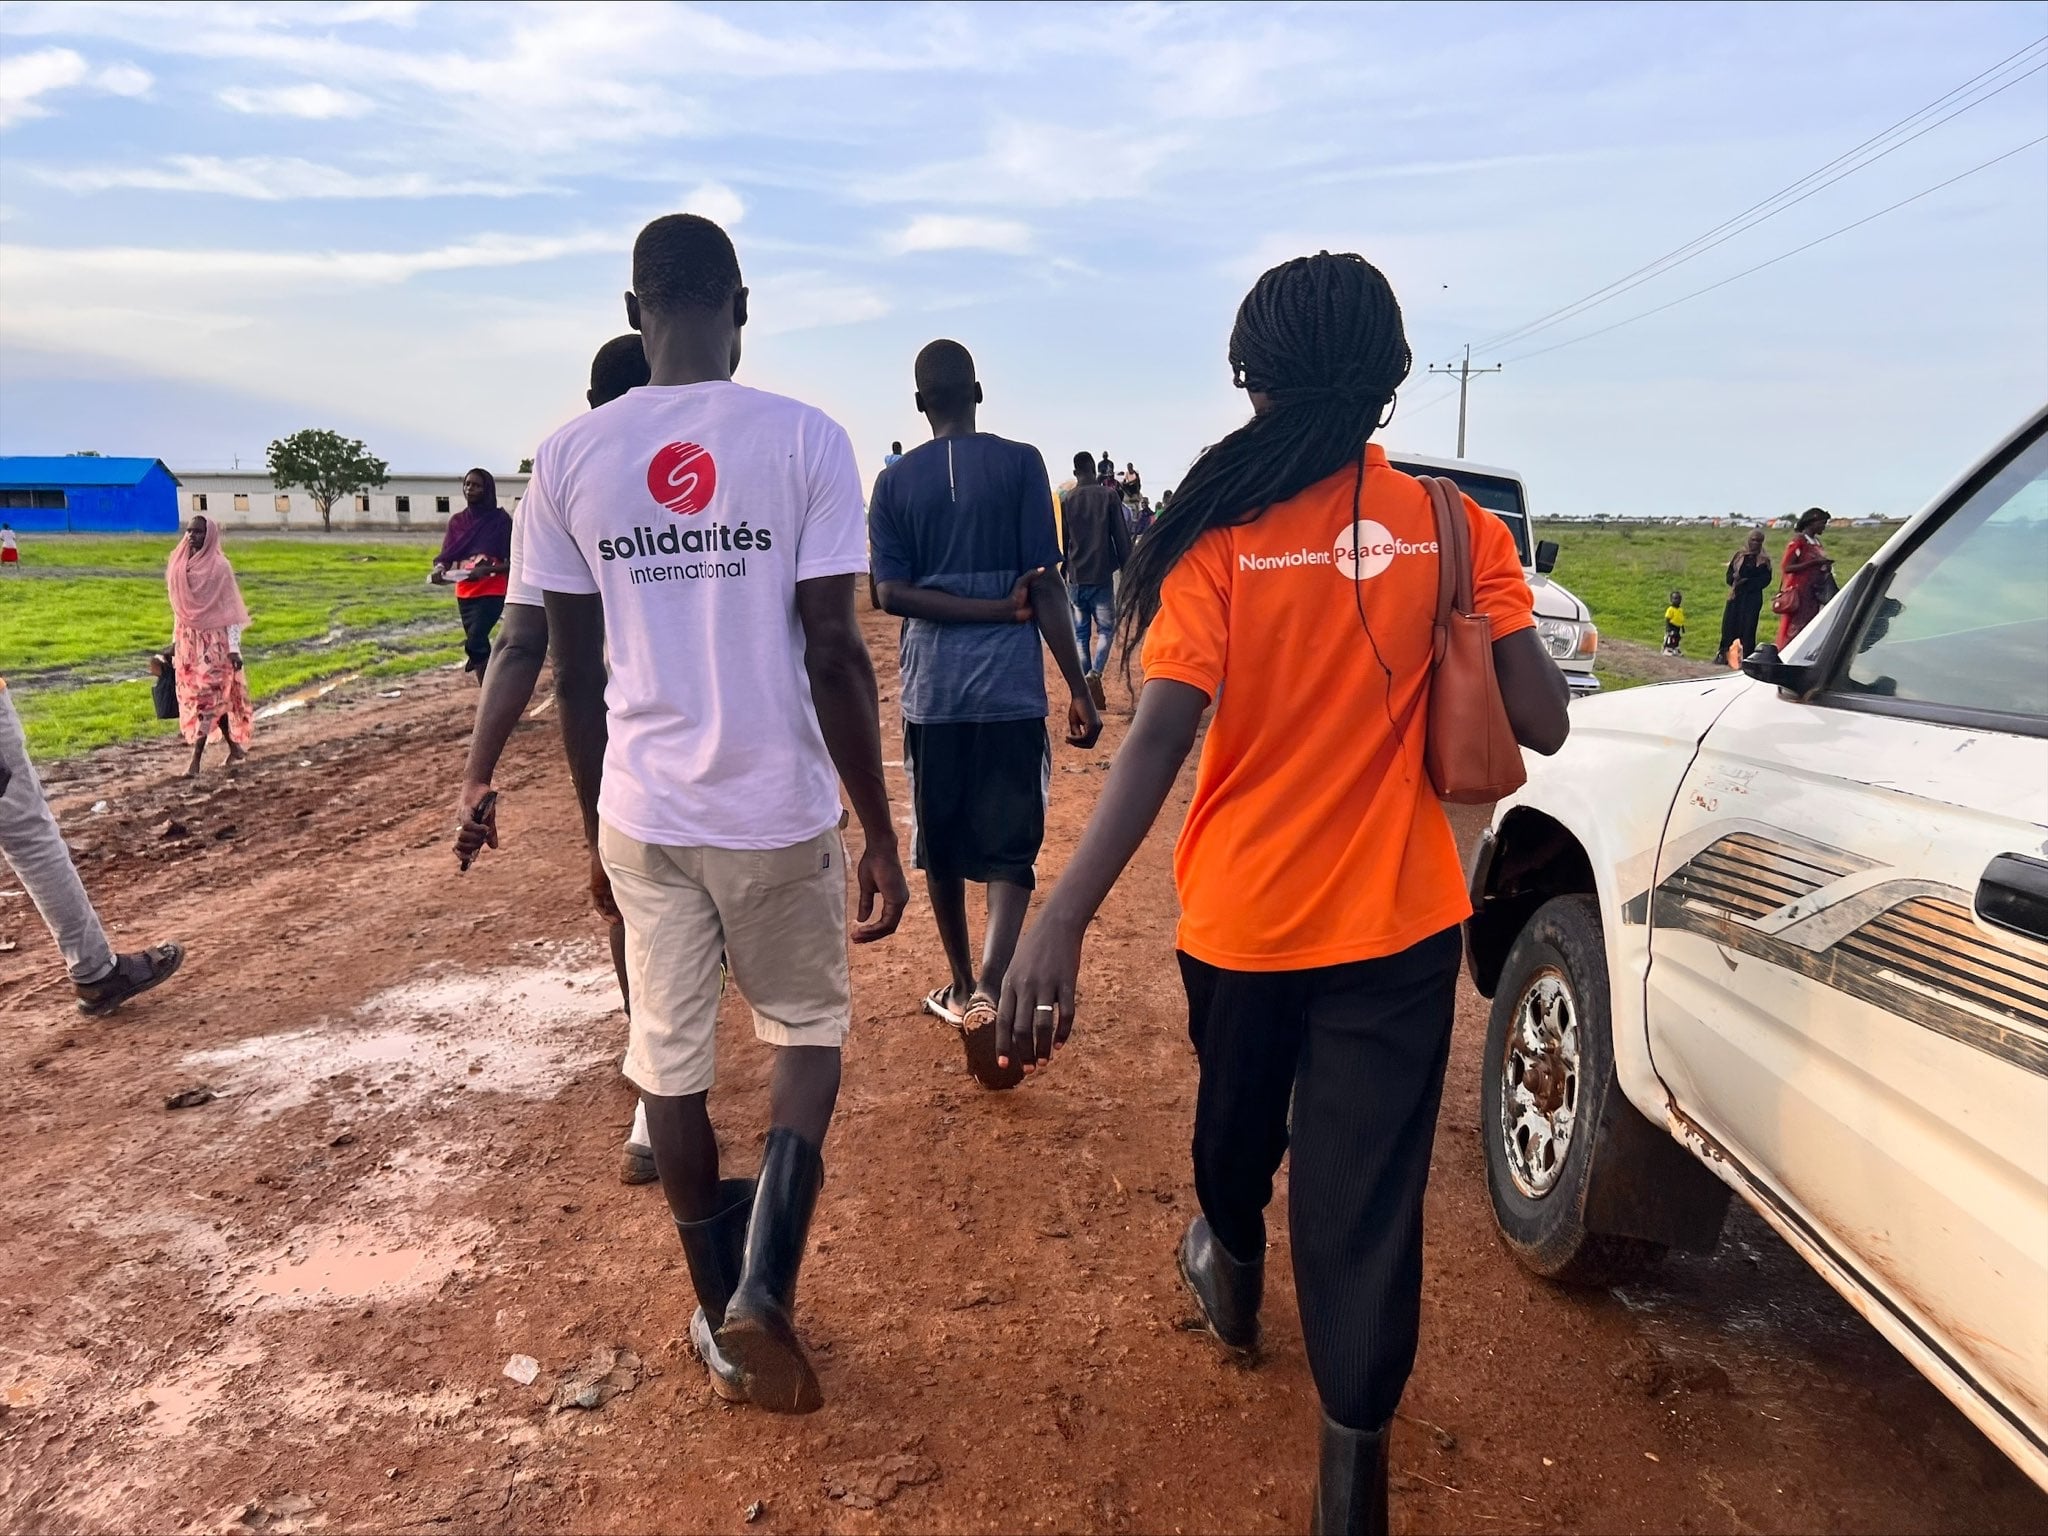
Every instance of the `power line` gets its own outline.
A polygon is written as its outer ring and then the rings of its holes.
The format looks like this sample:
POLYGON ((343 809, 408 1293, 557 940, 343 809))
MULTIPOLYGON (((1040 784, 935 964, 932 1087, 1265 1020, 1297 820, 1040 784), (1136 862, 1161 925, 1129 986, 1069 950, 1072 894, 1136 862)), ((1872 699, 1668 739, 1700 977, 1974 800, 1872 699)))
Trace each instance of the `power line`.
POLYGON ((1504 360, 1504 364, 1528 360, 1608 333, 1670 309, 1783 261, 1919 200, 2048 141, 2048 135, 2042 135, 1910 196, 1757 264, 1701 288, 1612 324, 1533 351, 1521 353, 1504 360))
POLYGON ((2011 88, 2048 65, 2048 57, 2032 63, 2030 67, 1861 160, 1855 158, 1953 102, 1957 97, 2001 74, 2048 44, 2048 36, 2033 42, 1820 167, 1699 236, 1581 298, 1479 344, 1481 350, 1492 350, 1546 330, 1648 281, 1747 231, 2011 88))

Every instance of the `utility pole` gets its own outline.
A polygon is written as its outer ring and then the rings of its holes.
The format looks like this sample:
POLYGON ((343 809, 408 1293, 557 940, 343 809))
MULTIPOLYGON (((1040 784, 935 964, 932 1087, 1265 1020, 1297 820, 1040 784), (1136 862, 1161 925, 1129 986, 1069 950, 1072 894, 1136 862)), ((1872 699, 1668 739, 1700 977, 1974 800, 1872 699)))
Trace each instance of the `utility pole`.
POLYGON ((1428 372, 1433 375, 1441 374, 1458 378, 1460 384, 1458 426, 1456 457, 1462 460, 1465 456, 1467 431, 1467 404, 1470 378, 1474 375, 1502 371, 1502 364, 1487 368, 1474 368, 1470 361, 1470 344, 1464 347, 1464 358, 1458 366, 1442 365, 1430 365, 1428 372))

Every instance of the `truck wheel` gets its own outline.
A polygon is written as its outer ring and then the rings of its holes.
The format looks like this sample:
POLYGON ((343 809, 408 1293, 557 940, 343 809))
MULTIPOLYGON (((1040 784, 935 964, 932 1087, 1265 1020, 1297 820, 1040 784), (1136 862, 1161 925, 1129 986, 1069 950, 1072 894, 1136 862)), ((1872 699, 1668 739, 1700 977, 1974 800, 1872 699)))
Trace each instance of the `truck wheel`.
MULTIPOLYGON (((1597 903, 1591 896, 1554 897, 1534 913, 1511 947, 1494 995, 1486 1042, 1481 1093, 1482 1131, 1490 1192, 1500 1232, 1520 1262, 1533 1272, 1564 1284, 1609 1285, 1652 1266, 1666 1250, 1661 1243, 1588 1231, 1584 1217, 1602 1111, 1614 1086, 1607 961, 1597 903)), ((1622 1170, 1602 1168, 1602 1179, 1625 1176, 1622 1170)))

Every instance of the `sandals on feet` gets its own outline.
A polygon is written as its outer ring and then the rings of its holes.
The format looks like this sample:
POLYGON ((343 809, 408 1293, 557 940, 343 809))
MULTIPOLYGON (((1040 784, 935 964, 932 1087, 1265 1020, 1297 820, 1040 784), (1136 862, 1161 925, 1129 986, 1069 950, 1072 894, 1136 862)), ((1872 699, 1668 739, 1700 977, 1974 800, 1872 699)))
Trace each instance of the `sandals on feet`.
POLYGON ((117 956, 114 969, 97 982, 77 984, 78 1010, 88 1016, 102 1016, 112 1013, 130 999, 159 985, 173 975, 182 963, 185 951, 178 943, 163 943, 139 952, 117 956))
POLYGON ((963 1026, 963 1015, 951 1007, 948 1000, 951 990, 950 984, 941 984, 925 996, 921 1005, 923 1011, 956 1028, 963 1026))
POLYGON ((1007 1067, 999 1064, 997 1046, 997 1004, 984 994, 976 993, 960 1022, 961 1033, 970 1072, 985 1088, 996 1090, 1012 1089, 1025 1077, 1022 1061, 1013 1059, 1007 1067))

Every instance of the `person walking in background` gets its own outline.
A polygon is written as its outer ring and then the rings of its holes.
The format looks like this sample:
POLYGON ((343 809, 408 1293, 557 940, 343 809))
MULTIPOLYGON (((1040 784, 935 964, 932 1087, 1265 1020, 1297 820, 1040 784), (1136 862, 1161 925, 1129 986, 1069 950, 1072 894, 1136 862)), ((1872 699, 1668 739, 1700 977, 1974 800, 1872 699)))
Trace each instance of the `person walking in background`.
POLYGON ((1686 620, 1681 590, 1673 589, 1670 593, 1667 607, 1664 613, 1663 655, 1676 656, 1681 653, 1686 620))
POLYGON ((884 469, 895 465, 904 455, 903 444, 899 441, 892 441, 889 452, 884 458, 884 469))
MULTIPOLYGON (((1049 792, 1050 750, 1041 641, 1050 647, 1070 690, 1066 735, 1071 746, 1090 747, 1100 736, 1099 704, 1090 698, 1061 577, 1050 569, 1059 559, 1047 471, 1038 449, 976 429, 983 392, 966 347, 941 339, 926 346, 914 362, 915 405, 931 424, 933 439, 881 474, 870 511, 872 574, 882 607, 903 619, 900 648, 904 759, 915 815, 914 865, 923 871, 950 979, 923 997, 923 1008, 961 1032, 970 1071, 987 1088, 1009 1088, 1022 1079, 1021 1066, 1005 1072, 995 1060, 995 1004, 1035 883, 1049 792), (966 890, 969 881, 987 887, 985 935, 978 968, 972 956, 966 890)), ((1109 495, 1093 485, 1068 495, 1068 528, 1078 499, 1109 495)))
POLYGON ((28 755, 26 738, 4 678, 0 678, 0 854, 35 906, 56 943, 74 987, 79 1011, 92 1017, 110 1014, 130 999, 161 984, 180 968, 185 952, 178 943, 160 943, 138 952, 116 955, 88 897, 28 755))
MULTIPOLYGON (((1065 498, 1061 556, 1072 595, 1074 632, 1086 669, 1086 689, 1097 710, 1107 707, 1103 676, 1110 657, 1115 621, 1115 581, 1132 552, 1133 540, 1121 500, 1114 489, 1098 481, 1080 485, 1065 498)), ((1075 454, 1077 475, 1085 470, 1086 452, 1075 454)))
POLYGON ((1117 487, 1113 461, 1107 450, 1104 450, 1096 464, 1096 478, 1100 483, 1113 489, 1117 487))
POLYGON ((1126 505, 1134 508, 1142 495, 1142 479, 1134 464, 1127 462, 1126 469, 1118 483, 1120 494, 1126 505))
POLYGON ((18 573, 20 560, 17 537, 9 524, 0 523, 0 569, 4 569, 8 575, 18 573))
MULTIPOLYGON (((492 784, 498 762, 531 698, 548 651, 549 633, 541 594, 525 582, 516 565, 508 574, 503 620, 479 699, 475 725, 457 800, 458 823, 454 849, 460 868, 466 870, 485 848, 500 846, 495 810, 500 799, 492 784)), ((604 343, 592 361, 587 401, 594 410, 647 383, 649 372, 640 336, 630 333, 604 343)), ((620 1179, 629 1186, 654 1182, 658 1177, 646 1126, 645 1110, 638 1101, 622 1154, 620 1179)), ((630 1017, 631 996, 626 967, 624 926, 615 910, 604 914, 612 959, 623 1002, 630 1017)))
POLYGON ((811 405, 733 383, 750 302, 730 238, 704 217, 670 214, 647 224, 634 243, 628 320, 643 336, 651 383, 561 428, 540 445, 516 537, 522 579, 545 594, 565 746, 593 854, 593 896, 624 917, 633 1005, 625 1075, 642 1091, 655 1158, 699 1303, 689 1333, 718 1393, 778 1412, 811 1412, 824 1400, 792 1315, 851 1018, 840 785, 863 826, 857 943, 884 939, 899 926, 907 898, 881 758, 877 685, 855 612, 856 577, 868 567, 854 448, 843 428, 811 405), (706 1098, 714 1082, 722 954, 771 1054, 768 1132, 757 1179, 723 1179, 706 1098))
POLYGON ((465 669, 480 684, 484 681, 491 650, 491 636, 504 609, 511 550, 512 518, 499 504, 495 478, 480 466, 469 471, 463 479, 464 508, 451 517, 429 578, 435 584, 454 582, 464 639, 465 669))
POLYGON ((241 634, 251 621, 233 571, 223 551, 220 526, 199 513, 170 555, 166 578, 173 619, 173 661, 181 735, 194 748, 186 776, 194 779, 200 775, 205 747, 217 725, 228 749, 229 771, 234 772, 245 759, 253 731, 253 715, 241 651, 241 634))
MULTIPOLYGON (((1135 720, 1081 844, 1015 955, 998 1014, 1004 1053, 1043 1066, 1071 1029, 1086 929, 1160 810, 1215 700, 1175 866, 1183 913, 1177 940, 1199 1070, 1193 1148, 1198 1215, 1180 1244, 1179 1268, 1211 1333, 1243 1357, 1259 1344, 1267 1204, 1282 1156, 1290 1156, 1291 1245, 1305 1352, 1324 1411, 1313 1529, 1330 1534, 1387 1531, 1387 1432, 1414 1360, 1421 1302, 1423 1200, 1451 1029, 1468 896, 1456 844, 1424 766, 1439 574, 1431 497, 1369 441, 1412 366, 1399 308, 1383 275, 1358 256, 1322 254, 1267 271, 1239 308, 1228 357, 1255 415, 1200 456, 1179 485, 1174 510, 1138 547, 1126 574, 1119 622, 1143 643, 1144 686, 1135 720)), ((1548 754, 1568 730, 1566 684, 1535 636, 1531 594, 1507 525, 1466 498, 1476 609, 1488 616, 1500 689, 1519 742, 1548 754)))
POLYGON ((1777 644, 1781 650, 1806 628, 1834 594, 1833 561, 1826 553, 1822 543, 1831 515, 1816 506, 1801 514, 1781 564, 1781 587, 1771 606, 1780 617, 1777 644))
POLYGON ((1741 658, 1755 651, 1764 593, 1773 575, 1772 561, 1765 548, 1765 531, 1758 527, 1749 533, 1744 544, 1729 561, 1726 570, 1727 598, 1715 657, 1739 667, 1741 658), (1740 642, 1740 652, 1731 653, 1731 647, 1740 642))

